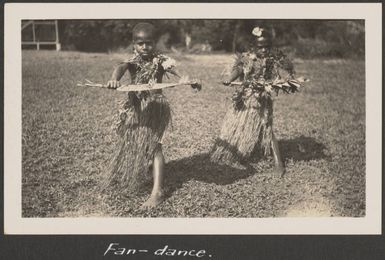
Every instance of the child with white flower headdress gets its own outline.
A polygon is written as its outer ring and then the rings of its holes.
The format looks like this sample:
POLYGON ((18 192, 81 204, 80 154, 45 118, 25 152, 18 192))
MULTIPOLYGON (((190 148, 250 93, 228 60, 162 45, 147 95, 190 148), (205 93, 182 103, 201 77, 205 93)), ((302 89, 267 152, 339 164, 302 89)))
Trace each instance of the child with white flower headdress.
MULTIPOLYGON (((116 118, 116 131, 121 137, 120 147, 117 151, 111 164, 107 181, 107 185, 116 184, 121 187, 132 190, 137 189, 142 182, 152 161, 153 175, 153 188, 150 197, 142 206, 149 207, 155 206, 161 202, 163 198, 164 159, 162 151, 161 141, 164 133, 171 119, 170 107, 161 89, 148 91, 128 92, 127 97, 121 102, 121 109, 116 118)), ((133 57, 118 65, 114 70, 110 81, 106 85, 111 88, 116 88, 120 87, 119 81, 127 70, 130 77, 131 84, 156 83, 161 83, 163 76, 169 73, 178 76, 174 69, 176 64, 174 60, 166 56, 155 51, 154 46, 154 25, 147 23, 138 23, 133 30, 133 41, 134 53, 133 57)))
POLYGON ((211 160, 221 164, 237 164, 242 163, 258 156, 266 156, 272 153, 275 161, 275 173, 279 176, 284 175, 284 168, 277 142, 273 132, 273 105, 272 94, 281 92, 292 93, 298 91, 304 81, 302 78, 295 79, 293 65, 289 59, 280 51, 272 47, 272 33, 267 28, 255 27, 252 32, 255 37, 255 43, 254 48, 244 53, 237 55, 231 69, 230 75, 223 82, 224 85, 235 85, 233 81, 239 78, 238 86, 232 98, 233 105, 226 114, 219 137, 214 146, 211 155, 211 160))

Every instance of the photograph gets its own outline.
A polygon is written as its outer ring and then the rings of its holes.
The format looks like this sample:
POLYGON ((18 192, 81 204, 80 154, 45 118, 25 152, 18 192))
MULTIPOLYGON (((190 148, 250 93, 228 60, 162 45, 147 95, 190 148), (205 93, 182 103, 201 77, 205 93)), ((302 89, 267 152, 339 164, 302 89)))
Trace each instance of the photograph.
MULTIPOLYGON (((11 37, 5 43, 5 155, 4 198, 5 232, 12 234, 381 234, 381 146, 378 142, 381 125, 378 119, 381 103, 381 59, 374 54, 381 36, 373 26, 378 16, 369 17, 375 6, 350 5, 343 13, 317 15, 314 6, 305 5, 298 14, 277 16, 272 5, 244 4, 211 4, 223 8, 223 13, 209 15, 204 10, 209 4, 170 4, 166 12, 156 12, 162 4, 141 5, 73 4, 30 5, 36 13, 27 14, 19 8, 22 4, 10 5, 5 17, 5 35, 11 37), (95 12, 81 17, 77 11, 88 7, 95 12)), ((295 6, 281 4, 289 11, 295 6)))
POLYGON ((22 45, 22 217, 224 217, 331 217, 336 216, 365 217, 365 25, 363 20, 324 21, 314 20, 177 20, 23 20, 21 25, 22 45))

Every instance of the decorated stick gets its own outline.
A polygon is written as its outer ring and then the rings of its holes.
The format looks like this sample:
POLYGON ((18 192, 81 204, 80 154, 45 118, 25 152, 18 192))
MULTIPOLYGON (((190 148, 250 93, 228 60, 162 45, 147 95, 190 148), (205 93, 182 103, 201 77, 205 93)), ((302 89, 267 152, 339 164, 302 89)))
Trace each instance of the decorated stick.
MULTIPOLYGON (((201 84, 196 81, 180 81, 182 82, 174 83, 155 83, 139 84, 135 84, 123 85, 116 89, 118 91, 124 92, 143 91, 155 90, 159 89, 170 88, 180 86, 190 85, 193 89, 201 90, 201 84)), ((95 87, 113 89, 108 87, 108 86, 104 84, 96 83, 86 80, 87 82, 83 84, 84 83, 78 83, 77 86, 85 87, 95 87)))
MULTIPOLYGON (((302 87, 304 82, 308 82, 310 80, 302 77, 298 77, 300 78, 285 80, 280 80, 278 79, 271 82, 260 82, 256 81, 256 86, 264 87, 265 88, 276 89, 276 90, 280 89, 285 91, 286 92, 293 92, 297 91, 302 87)), ((236 81, 230 83, 230 85, 236 86, 240 86, 244 84, 244 82, 236 81)))

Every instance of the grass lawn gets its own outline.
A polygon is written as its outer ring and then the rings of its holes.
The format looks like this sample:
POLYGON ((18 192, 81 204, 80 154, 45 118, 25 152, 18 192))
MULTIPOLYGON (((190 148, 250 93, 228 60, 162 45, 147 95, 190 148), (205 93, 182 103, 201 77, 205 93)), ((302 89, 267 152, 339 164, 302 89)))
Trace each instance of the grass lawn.
POLYGON ((23 51, 22 72, 22 217, 72 217, 95 216, 150 217, 274 217, 297 216, 337 216, 364 217, 365 211, 365 61, 341 60, 295 60, 297 74, 311 79, 306 88, 296 95, 281 95, 274 99, 274 128, 287 169, 286 175, 282 179, 272 177, 272 158, 253 163, 251 170, 238 170, 211 164, 208 159, 208 154, 220 129, 223 118, 231 103, 229 99, 233 90, 218 83, 224 67, 231 63, 231 55, 204 55, 176 57, 180 73, 203 79, 203 90, 195 94, 188 86, 165 90, 173 111, 173 126, 166 134, 163 147, 166 160, 166 200, 155 209, 143 210, 139 208, 148 196, 151 189, 151 183, 145 186, 142 193, 135 195, 100 192, 99 185, 116 145, 117 137, 111 129, 113 115, 117 112, 118 102, 126 94, 104 89, 75 87, 77 82, 87 79, 97 82, 106 82, 109 78, 114 65, 126 57, 119 54, 90 54, 73 52, 37 51, 23 51))

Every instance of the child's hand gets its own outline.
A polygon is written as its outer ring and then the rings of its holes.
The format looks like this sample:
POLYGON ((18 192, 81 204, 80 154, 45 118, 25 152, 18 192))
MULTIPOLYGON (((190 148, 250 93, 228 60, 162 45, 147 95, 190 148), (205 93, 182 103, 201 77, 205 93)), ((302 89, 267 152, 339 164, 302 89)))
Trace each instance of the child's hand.
POLYGON ((115 89, 120 87, 120 82, 116 80, 111 80, 107 82, 107 87, 110 88, 115 89))
POLYGON ((228 86, 232 83, 231 82, 227 80, 226 80, 222 82, 223 85, 228 86))

